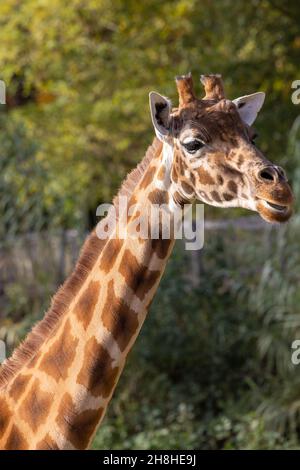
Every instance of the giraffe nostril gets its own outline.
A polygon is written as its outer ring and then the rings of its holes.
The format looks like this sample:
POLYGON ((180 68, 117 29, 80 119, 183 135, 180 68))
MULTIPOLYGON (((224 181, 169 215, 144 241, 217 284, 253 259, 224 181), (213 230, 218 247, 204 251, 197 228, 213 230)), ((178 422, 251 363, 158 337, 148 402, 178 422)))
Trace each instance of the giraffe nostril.
POLYGON ((277 166, 276 169, 279 176, 279 178, 282 182, 283 181, 287 182, 288 180, 287 176, 284 170, 279 166, 277 166))
POLYGON ((259 171, 258 176, 258 178, 266 182, 273 182, 277 180, 277 175, 275 171, 271 167, 267 167, 259 171))

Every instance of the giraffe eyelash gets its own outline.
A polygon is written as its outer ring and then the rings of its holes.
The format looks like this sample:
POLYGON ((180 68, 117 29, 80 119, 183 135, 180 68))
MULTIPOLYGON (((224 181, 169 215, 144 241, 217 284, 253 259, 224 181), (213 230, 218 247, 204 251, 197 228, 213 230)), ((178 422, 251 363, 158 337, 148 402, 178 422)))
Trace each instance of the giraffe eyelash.
POLYGON ((192 139, 185 142, 182 142, 183 147, 187 150, 188 153, 193 154, 194 154, 205 146, 204 142, 203 142, 199 139, 192 139))

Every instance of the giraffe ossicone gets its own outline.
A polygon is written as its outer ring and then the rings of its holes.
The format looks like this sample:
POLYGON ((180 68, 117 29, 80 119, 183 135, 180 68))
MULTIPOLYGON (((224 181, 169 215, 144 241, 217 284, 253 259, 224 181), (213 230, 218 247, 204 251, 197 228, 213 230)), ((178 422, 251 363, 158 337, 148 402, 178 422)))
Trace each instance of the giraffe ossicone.
POLYGON ((103 417, 124 366, 128 354, 143 324, 174 244, 175 236, 163 237, 162 218, 151 220, 146 216, 147 222, 158 236, 152 237, 119 237, 111 223, 114 216, 126 230, 129 223, 139 220, 140 213, 148 214, 148 209, 153 205, 163 205, 171 223, 175 223, 175 215, 187 204, 197 201, 219 207, 242 207, 256 211, 268 222, 285 222, 291 217, 293 196, 284 171, 266 159, 254 142, 255 132, 251 127, 263 103, 264 94, 260 92, 231 101, 225 97, 223 82, 219 75, 208 75, 200 77, 205 89, 205 98, 198 99, 195 92, 191 74, 176 79, 180 105, 174 109, 168 99, 155 92, 150 94, 150 112, 157 137, 136 169, 128 176, 114 201, 113 207, 86 241, 74 270, 53 299, 49 311, 0 369, 0 449, 87 449, 103 417), (121 206, 121 197, 126 197, 130 211, 129 218, 125 218, 121 206), (96 236, 108 227, 112 227, 108 237, 96 236))

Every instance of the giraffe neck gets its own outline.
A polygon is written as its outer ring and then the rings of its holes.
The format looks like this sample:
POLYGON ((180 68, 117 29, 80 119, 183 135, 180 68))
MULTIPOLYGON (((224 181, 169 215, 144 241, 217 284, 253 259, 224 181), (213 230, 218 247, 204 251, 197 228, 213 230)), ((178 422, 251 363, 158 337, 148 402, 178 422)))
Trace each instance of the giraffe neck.
MULTIPOLYGON (((87 243, 86 250, 97 247, 100 253, 93 253, 91 265, 80 276, 82 281, 73 294, 68 296, 61 316, 57 316, 55 325, 51 327, 32 357, 12 375, 0 392, 0 448, 13 449, 83 449, 88 447, 105 412, 125 363, 127 355, 134 343, 144 321, 174 244, 174 238, 145 239, 128 237, 124 239, 117 238, 114 230, 108 240, 97 245, 94 234, 87 243)), ((172 217, 170 171, 168 146, 155 145, 152 158, 129 197, 129 206, 137 205, 128 219, 132 224, 137 220, 140 211, 144 212, 153 204, 166 204, 172 217)), ((43 319, 39 327, 42 332, 43 319)))

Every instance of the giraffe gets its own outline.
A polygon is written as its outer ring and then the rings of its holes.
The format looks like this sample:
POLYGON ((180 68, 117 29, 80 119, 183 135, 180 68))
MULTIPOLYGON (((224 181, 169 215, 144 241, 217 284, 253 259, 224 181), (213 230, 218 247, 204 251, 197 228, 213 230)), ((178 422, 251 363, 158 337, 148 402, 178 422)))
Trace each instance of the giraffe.
MULTIPOLYGON (((74 271, 54 297, 49 310, 14 353, 2 366, 0 373, 0 449, 76 450, 88 448, 104 415, 126 361, 127 356, 142 326, 175 242, 174 237, 163 238, 160 224, 157 238, 120 237, 115 229, 110 230, 107 238, 98 236, 98 228, 107 229, 111 220, 110 212, 86 240, 74 271)), ((123 229, 154 204, 163 204, 171 217, 187 203, 197 201, 218 207, 241 207, 256 211, 267 221, 281 223, 287 221, 292 213, 293 196, 283 169, 267 160, 255 144, 255 132, 252 125, 264 101, 264 93, 259 92, 232 100, 225 97, 221 75, 200 76, 206 95, 201 99, 196 98, 192 76, 188 75, 176 77, 179 100, 178 108, 172 108, 170 100, 155 92, 150 92, 150 112, 156 135, 143 160, 127 178, 114 201, 114 208, 123 229), (126 197, 131 211, 130 217, 125 219, 120 207, 120 197, 126 197)))

